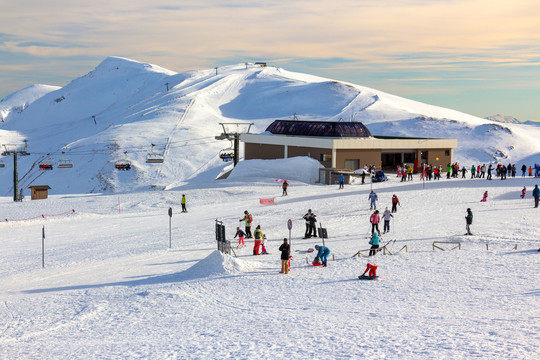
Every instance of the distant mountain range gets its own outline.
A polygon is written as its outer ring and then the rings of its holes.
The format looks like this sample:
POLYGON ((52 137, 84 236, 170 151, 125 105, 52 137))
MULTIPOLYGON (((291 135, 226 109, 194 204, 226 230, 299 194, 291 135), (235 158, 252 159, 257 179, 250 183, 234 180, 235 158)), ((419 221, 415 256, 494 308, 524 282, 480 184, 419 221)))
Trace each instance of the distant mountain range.
POLYGON ((511 116, 497 114, 490 116, 486 117, 486 119, 503 123, 518 124, 523 124, 536 126, 540 126, 540 121, 526 121, 522 122, 515 118, 511 116))
MULTIPOLYGON (((219 157, 220 150, 230 148, 229 141, 216 141, 215 136, 223 132, 222 123, 251 123, 251 133, 263 132, 275 119, 289 119, 339 121, 361 121, 376 135, 434 138, 456 138, 459 146, 454 152, 454 160, 464 164, 473 164, 499 161, 532 163, 540 161, 540 128, 484 119, 456 111, 414 101, 355 84, 341 82, 306 74, 290 72, 280 68, 245 63, 204 70, 179 73, 154 65, 117 57, 108 57, 92 71, 61 88, 43 85, 35 85, 21 90, 0 101, 0 144, 6 144, 5 150, 27 141, 29 155, 18 158, 21 188, 38 184, 51 186, 53 193, 81 193, 138 191, 152 188, 169 189, 181 186, 194 186, 203 181, 213 181, 226 165, 219 157), (131 171, 116 170, 115 163, 131 163, 131 171), (53 171, 39 170, 39 164, 54 164, 53 171), (147 162, 151 156, 163 158, 163 163, 147 162), (72 168, 57 168, 58 163, 74 163, 72 168)), ((2 156, 5 167, 0 168, 0 194, 9 195, 12 188, 12 159, 2 156)))

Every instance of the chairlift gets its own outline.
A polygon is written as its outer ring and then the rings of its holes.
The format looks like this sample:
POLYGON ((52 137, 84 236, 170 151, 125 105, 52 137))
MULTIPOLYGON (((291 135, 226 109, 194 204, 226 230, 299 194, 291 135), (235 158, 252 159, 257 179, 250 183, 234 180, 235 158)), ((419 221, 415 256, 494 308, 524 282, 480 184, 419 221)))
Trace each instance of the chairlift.
POLYGON ((131 163, 128 159, 127 161, 127 151, 124 151, 124 158, 116 162, 115 167, 116 169, 121 170, 131 170, 131 163))
POLYGON ((62 153, 62 159, 60 159, 57 165, 58 168, 72 168, 73 166, 73 161, 64 157, 65 153, 63 151, 62 153))
POLYGON ((40 170, 53 170, 53 164, 51 160, 50 159, 50 154, 47 154, 48 157, 47 160, 40 162, 39 167, 40 170))
POLYGON ((234 160, 234 148, 232 147, 232 143, 231 141, 231 146, 220 151, 219 156, 224 162, 229 162, 234 160))
POLYGON ((146 161, 148 163, 163 163, 164 159, 162 155, 158 152, 154 150, 154 144, 151 144, 152 148, 152 150, 147 154, 146 161))

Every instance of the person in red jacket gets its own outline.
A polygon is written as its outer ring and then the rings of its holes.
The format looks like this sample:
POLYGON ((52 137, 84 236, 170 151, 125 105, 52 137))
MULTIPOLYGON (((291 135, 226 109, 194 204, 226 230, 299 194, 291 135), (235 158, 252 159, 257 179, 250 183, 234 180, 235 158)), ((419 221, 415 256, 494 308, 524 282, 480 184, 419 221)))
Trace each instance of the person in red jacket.
POLYGON ((392 209, 391 211, 392 213, 397 212, 397 205, 400 204, 399 200, 396 194, 393 194, 392 199, 392 209))
POLYGON ((379 236, 380 236, 380 231, 378 227, 378 225, 380 221, 379 211, 378 210, 374 210, 376 211, 371 215, 370 220, 372 227, 372 228, 371 232, 372 236, 375 230, 376 229, 379 236))

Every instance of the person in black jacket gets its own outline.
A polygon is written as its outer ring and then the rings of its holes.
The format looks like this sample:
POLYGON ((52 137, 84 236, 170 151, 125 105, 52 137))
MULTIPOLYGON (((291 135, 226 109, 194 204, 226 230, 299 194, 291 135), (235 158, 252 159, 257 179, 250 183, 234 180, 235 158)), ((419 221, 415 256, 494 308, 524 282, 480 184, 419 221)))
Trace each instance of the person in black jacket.
POLYGON ((289 267, 290 247, 287 238, 283 238, 283 244, 279 247, 279 251, 281 251, 281 261, 282 265, 280 273, 283 273, 288 274, 289 272, 289 267))
POLYGON ((467 208, 467 214, 465 218, 466 220, 466 229, 467 233, 464 235, 472 235, 471 231, 470 230, 470 225, 472 224, 473 218, 473 214, 471 209, 469 208, 467 208))

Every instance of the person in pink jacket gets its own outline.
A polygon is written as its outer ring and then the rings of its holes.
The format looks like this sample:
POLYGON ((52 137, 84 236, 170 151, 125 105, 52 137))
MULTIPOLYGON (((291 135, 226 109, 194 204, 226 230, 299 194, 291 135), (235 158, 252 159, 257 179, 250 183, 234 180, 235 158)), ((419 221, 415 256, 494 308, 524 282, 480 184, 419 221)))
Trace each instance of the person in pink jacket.
POLYGON ((481 201, 482 202, 486 202, 487 200, 488 195, 488 191, 485 191, 485 192, 481 201))
POLYGON ((371 215, 370 220, 372 227, 371 233, 373 236, 373 234, 376 228, 378 235, 380 235, 380 231, 378 227, 378 225, 380 221, 379 211, 378 210, 374 210, 376 211, 371 215))

